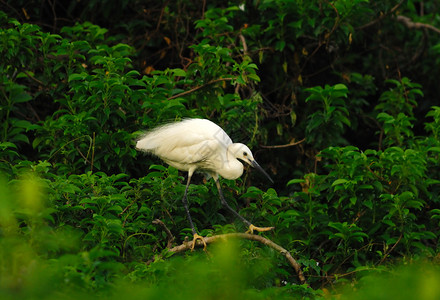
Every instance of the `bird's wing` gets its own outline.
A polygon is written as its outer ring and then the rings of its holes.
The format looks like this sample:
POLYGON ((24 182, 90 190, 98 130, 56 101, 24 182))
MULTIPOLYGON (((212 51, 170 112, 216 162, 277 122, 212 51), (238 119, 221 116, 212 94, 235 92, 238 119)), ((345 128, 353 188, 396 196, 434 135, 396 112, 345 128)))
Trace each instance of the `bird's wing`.
POLYGON ((190 164, 199 164, 201 168, 209 169, 209 164, 216 164, 220 163, 226 159, 226 152, 227 148, 232 142, 225 132, 217 125, 207 120, 199 119, 190 119, 181 122, 169 124, 155 129, 148 133, 138 141, 136 147, 141 150, 149 152, 159 157, 168 163, 182 170, 187 170, 190 164))
POLYGON ((197 164, 200 169, 212 169, 219 163, 226 160, 226 148, 216 140, 204 140, 196 143, 186 144, 184 147, 180 144, 174 148, 168 147, 159 147, 154 153, 168 163, 184 170, 187 169, 182 165, 192 165, 197 164))

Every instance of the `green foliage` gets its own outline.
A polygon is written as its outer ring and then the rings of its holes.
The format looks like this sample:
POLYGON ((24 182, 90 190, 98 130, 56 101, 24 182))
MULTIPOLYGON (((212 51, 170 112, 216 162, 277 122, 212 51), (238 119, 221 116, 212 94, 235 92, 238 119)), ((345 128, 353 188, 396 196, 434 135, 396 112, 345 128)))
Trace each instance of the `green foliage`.
MULTIPOLYGON (((438 181, 435 174, 428 172, 427 165, 434 153, 424 146, 413 149, 403 149, 399 147, 390 147, 382 151, 370 150, 362 151, 352 146, 346 147, 330 147, 323 150, 321 156, 328 172, 326 175, 310 175, 301 180, 291 180, 289 184, 302 183, 302 192, 294 192, 298 201, 296 205, 301 224, 307 224, 305 228, 298 224, 296 229, 305 232, 299 235, 309 237, 301 244, 313 251, 317 248, 325 264, 319 269, 326 272, 335 272, 342 267, 334 257, 341 255, 340 263, 352 263, 348 270, 355 270, 365 264, 359 262, 363 260, 382 263, 388 256, 390 251, 397 251, 405 255, 416 252, 426 255, 434 255, 433 249, 424 246, 421 240, 430 240, 434 242, 437 238, 436 229, 437 224, 429 221, 431 212, 426 207, 438 202, 430 191, 438 181), (332 245, 309 244, 321 240, 323 235, 340 244, 334 250, 332 245)), ((428 115, 433 115, 435 108, 428 115)))
POLYGON ((408 78, 402 78, 402 81, 392 80, 387 81, 397 86, 387 91, 383 92, 379 100, 380 102, 374 109, 381 112, 377 116, 377 120, 383 123, 383 130, 386 136, 383 142, 386 146, 391 146, 395 145, 399 146, 403 146, 403 142, 408 138, 412 138, 413 134, 412 130, 414 118, 414 109, 417 105, 416 96, 423 96, 423 93, 420 89, 420 84, 411 83, 408 78))
POLYGON ((391 297, 397 297, 400 299, 412 299, 416 298, 425 299, 437 299, 440 295, 439 287, 435 283, 439 278, 440 275, 438 267, 431 264, 425 261, 416 260, 405 264, 392 270, 384 269, 377 272, 372 272, 359 280, 358 289, 353 289, 347 285, 339 290, 343 292, 340 296, 341 299, 387 299, 391 297))
POLYGON ((304 100, 307 102, 312 101, 317 103, 319 108, 313 107, 311 108, 317 112, 311 113, 308 117, 308 121, 306 127, 306 136, 309 143, 313 143, 319 148, 323 148, 333 143, 337 144, 344 143, 342 136, 345 126, 350 126, 350 122, 348 118, 349 113, 346 107, 344 98, 347 98, 348 88, 342 84, 338 84, 334 86, 315 87, 304 90, 311 94, 304 100))
MULTIPOLYGON (((148 176, 128 183, 124 181, 125 174, 107 176, 102 173, 72 175, 64 179, 57 176, 54 181, 43 177, 51 177, 49 164, 41 163, 32 167, 33 171, 20 171, 21 176, 10 183, 11 191, 2 184, 1 213, 1 225, 2 229, 0 259, 2 263, 1 292, 6 297, 24 297, 32 295, 50 299, 57 293, 70 293, 75 290, 73 297, 86 296, 90 291, 99 292, 107 289, 106 295, 116 295, 129 292, 130 297, 155 294, 194 296, 200 300, 213 293, 221 297, 243 298, 268 297, 288 297, 299 294, 316 294, 306 286, 297 286, 285 283, 277 288, 268 289, 261 293, 256 291, 267 288, 262 282, 269 281, 280 282, 283 271, 265 260, 250 258, 248 251, 258 252, 260 257, 272 260, 278 254, 256 246, 249 242, 228 241, 213 245, 209 257, 202 253, 184 259, 178 256, 166 259, 158 259, 147 265, 142 262, 150 259, 158 247, 163 248, 167 236, 150 221, 156 218, 164 220, 173 216, 167 226, 184 226, 185 218, 178 218, 173 209, 177 205, 168 201, 184 190, 184 184, 176 185, 177 171, 172 168, 166 169, 160 166, 154 166, 148 176), (46 293, 55 280, 57 291, 46 293), (145 193, 153 196, 140 201, 145 193), (202 287, 195 293, 194 286, 202 287), (160 215, 166 211, 168 216, 160 215), (277 274, 268 276, 267 272, 277 274)), ((260 205, 264 208, 279 200, 273 190, 265 194, 258 190, 250 191, 246 196, 250 198, 252 192, 265 196, 260 205)))
MULTIPOLYGON (((213 109, 223 112, 219 119, 233 119, 244 112, 244 116, 254 116, 258 100, 241 100, 238 94, 226 93, 214 83, 230 82, 234 85, 248 84, 259 80, 255 70, 257 66, 248 59, 236 62, 227 48, 210 46, 206 41, 193 46, 197 59, 186 70, 176 69, 155 71, 154 75, 141 77, 139 72, 133 69, 129 56, 133 54, 133 48, 125 44, 108 45, 104 43, 105 30, 89 23, 79 24, 62 30, 71 40, 58 35, 43 33, 38 26, 9 21, 13 25, 2 33, 4 43, 2 55, 6 57, 1 66, 2 70, 9 71, 12 76, 3 76, 3 94, 5 99, 3 113, 6 120, 3 124, 2 141, 30 143, 24 132, 36 130, 32 145, 40 154, 39 159, 46 159, 58 166, 61 173, 72 172, 77 173, 83 170, 98 170, 106 172, 125 172, 136 169, 133 164, 136 153, 132 146, 133 132, 139 130, 141 125, 148 127, 155 123, 179 117, 211 114, 213 109), (60 106, 54 113, 44 112, 48 117, 36 123, 17 119, 14 114, 27 102, 42 96, 39 92, 30 94, 19 82, 30 79, 36 81, 45 92, 43 97, 51 99, 60 106), (185 97, 178 94, 193 86, 197 89, 206 85, 210 91, 185 97), (43 57, 42 66, 36 66, 28 62, 39 55, 43 57), (187 107, 200 106, 200 111, 187 112, 187 107), (22 76, 13 76, 18 70, 22 76), (216 103, 204 104, 215 99, 216 103), (145 110, 145 114, 138 113, 145 110)), ((16 156, 12 144, 2 144, 11 160, 16 156)))
MULTIPOLYGON (((438 292, 420 270, 423 260, 434 266, 427 269, 433 280, 438 278, 439 200, 440 109, 438 105, 439 47, 434 28, 439 28, 438 6, 435 2, 342 0, 327 2, 270 0, 237 4, 214 1, 201 5, 187 1, 139 1, 73 2, 66 7, 55 1, 50 7, 19 0, 9 3, 0 14, 0 261, 0 293, 4 299, 35 298, 152 298, 307 298, 332 297, 367 298, 390 291, 386 289, 395 282, 404 296, 415 298, 405 287, 422 277, 420 298, 438 298, 438 292), (209 246, 207 255, 201 251, 172 255, 165 250, 169 242, 176 246, 192 236, 181 201, 186 181, 180 172, 134 150, 134 139, 145 130, 184 117, 207 117, 223 127, 233 140, 248 143, 260 163, 274 175, 277 183, 271 187, 248 171, 237 181, 222 180, 225 199, 256 226, 276 226, 272 232, 260 233, 288 250, 301 266, 309 285, 302 285, 284 256, 255 241, 225 241, 209 246), (411 265, 410 269, 395 266, 400 262, 411 265), (160 220, 171 233, 167 233, 156 220, 160 220)), ((206 236, 247 230, 221 207, 214 182, 196 176, 189 188, 190 210, 199 233, 206 236)))

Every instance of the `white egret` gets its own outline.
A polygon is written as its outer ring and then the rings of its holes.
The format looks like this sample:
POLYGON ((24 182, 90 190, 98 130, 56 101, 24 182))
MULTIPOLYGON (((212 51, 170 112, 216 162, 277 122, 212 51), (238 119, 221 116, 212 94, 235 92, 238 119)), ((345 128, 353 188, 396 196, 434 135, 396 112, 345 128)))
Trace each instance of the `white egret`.
POLYGON ((262 172, 272 183, 273 181, 269 176, 254 159, 251 151, 246 145, 239 143, 233 143, 231 139, 221 127, 206 119, 186 119, 182 121, 168 124, 159 127, 148 132, 137 141, 136 149, 147 152, 157 156, 170 165, 182 171, 188 171, 188 177, 184 194, 182 199, 193 234, 193 249, 197 239, 201 239, 206 249, 206 244, 201 236, 197 234, 188 207, 187 194, 192 175, 196 170, 210 175, 215 181, 219 195, 222 204, 237 217, 243 221, 249 228, 248 232, 253 233, 254 230, 259 231, 268 231, 275 227, 256 227, 230 207, 224 198, 219 180, 219 176, 231 180, 236 179, 242 175, 243 171, 243 165, 239 160, 243 161, 262 172))

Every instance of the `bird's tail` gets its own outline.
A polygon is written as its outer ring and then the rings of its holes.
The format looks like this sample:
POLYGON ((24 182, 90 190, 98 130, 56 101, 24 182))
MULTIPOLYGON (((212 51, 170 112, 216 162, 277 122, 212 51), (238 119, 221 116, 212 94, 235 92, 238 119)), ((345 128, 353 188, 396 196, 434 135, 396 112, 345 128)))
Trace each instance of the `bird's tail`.
POLYGON ((166 145, 166 140, 173 140, 174 136, 175 136, 175 132, 173 132, 172 127, 173 123, 171 124, 167 124, 156 128, 146 133, 137 140, 136 145, 136 149, 147 152, 152 152, 154 153, 157 148, 163 146, 164 142, 166 145))
POLYGON ((147 133, 139 139, 137 140, 136 145, 136 149, 139 150, 148 152, 153 150, 153 149, 157 148, 157 144, 155 141, 155 137, 153 133, 147 133))

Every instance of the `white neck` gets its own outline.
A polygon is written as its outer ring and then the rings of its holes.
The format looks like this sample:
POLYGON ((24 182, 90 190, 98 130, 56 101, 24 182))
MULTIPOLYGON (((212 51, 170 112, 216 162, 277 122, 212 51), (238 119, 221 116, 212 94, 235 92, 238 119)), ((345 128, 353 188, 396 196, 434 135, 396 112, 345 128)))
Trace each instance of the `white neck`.
POLYGON ((226 157, 226 161, 224 163, 224 167, 217 170, 218 174, 224 178, 233 180, 238 178, 239 177, 243 174, 243 164, 239 161, 237 159, 234 151, 233 150, 235 146, 234 145, 236 144, 232 144, 228 146, 226 157))

